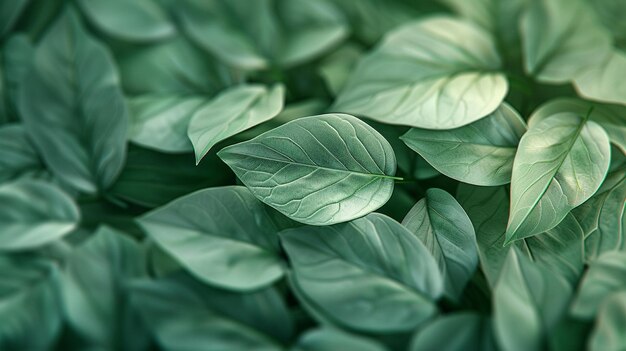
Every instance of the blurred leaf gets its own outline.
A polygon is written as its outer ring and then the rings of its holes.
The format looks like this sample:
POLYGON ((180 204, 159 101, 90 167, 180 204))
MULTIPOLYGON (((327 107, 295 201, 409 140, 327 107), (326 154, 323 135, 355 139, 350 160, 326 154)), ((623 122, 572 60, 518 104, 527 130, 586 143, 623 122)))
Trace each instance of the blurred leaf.
POLYGON ((240 132, 266 121, 277 115, 283 108, 285 90, 282 85, 276 85, 269 89, 263 86, 255 85, 242 85, 227 90, 208 103, 197 110, 190 119, 187 133, 194 147, 196 158, 196 164, 219 142, 240 132))
POLYGON ((412 128, 405 134, 401 138, 408 146, 423 157, 438 171, 456 180, 477 185, 492 186, 505 184, 510 182, 513 161, 520 138, 526 131, 525 123, 516 111, 504 102, 496 111, 484 118, 465 126, 449 130, 432 130, 416 128, 412 128))
POLYGON ((274 288, 267 288, 248 293, 234 293, 205 286, 185 275, 178 275, 158 280, 139 280, 132 284, 131 299, 161 346, 167 350, 194 350, 203 351, 207 349, 237 351, 260 350, 267 351, 284 349, 282 343, 289 339, 292 333, 292 322, 285 305, 274 288))
POLYGON ((218 152, 218 156, 230 167, 257 198, 294 220, 310 225, 325 225, 348 221, 362 216, 382 206, 391 196, 396 163, 392 148, 386 140, 372 128, 353 116, 341 114, 329 114, 296 119, 248 141, 227 147, 218 152))
MULTIPOLYGON (((621 104, 626 104, 626 84, 623 79, 619 79, 626 73, 626 53, 618 50, 615 50, 608 55, 600 62, 581 73, 575 78, 574 82, 578 92, 582 96, 589 99, 603 102, 621 104)), ((626 148, 623 143, 621 148, 626 149, 626 148)))
POLYGON ((105 33, 121 40, 138 41, 152 41, 159 40, 173 36, 176 32, 176 28, 169 20, 167 13, 158 5, 158 1, 154 0, 79 0, 77 2, 87 19, 97 28, 105 33))
POLYGON ((4 46, 4 52, 3 63, 5 71, 6 87, 6 111, 12 120, 18 120, 18 92, 26 74, 29 70, 33 60, 34 54, 34 48, 32 43, 26 35, 22 34, 17 34, 8 38, 4 46))
POLYGON ((68 259, 63 276, 63 295, 67 319, 71 326, 86 339, 91 348, 107 350, 141 350, 141 328, 130 312, 124 286, 127 281, 145 275, 145 261, 142 250, 138 244, 124 235, 106 227, 101 227, 95 234, 73 251, 68 259))
POLYGON ((66 10, 37 46, 33 65, 20 87, 19 109, 25 124, 25 129, 51 171, 65 183, 82 192, 95 193, 109 187, 114 181, 123 166, 126 148, 127 113, 122 93, 117 84, 117 76, 114 64, 106 48, 89 36, 81 26, 76 14, 71 10, 66 10))
POLYGON ((7 1, 2 1, 0 4, 0 39, 2 39, 11 29, 17 21, 30 0, 9 0, 7 1))
POLYGON ((0 127, 0 183, 24 177, 36 177, 47 173, 38 153, 34 146, 27 137, 26 132, 22 124, 7 124, 0 127))
POLYGON ((426 196, 417 202, 414 207, 410 210, 402 222, 402 224, 420 239, 428 249, 437 262, 442 275, 445 281, 445 293, 457 301, 462 294, 466 284, 474 273, 478 264, 478 257, 476 245, 476 238, 472 224, 464 210, 452 196, 441 189, 431 188, 426 191, 426 196))
POLYGON ((508 84, 502 73, 498 73, 501 63, 493 42, 487 33, 479 27, 452 17, 439 16, 407 24, 389 33, 373 52, 361 60, 331 110, 360 115, 385 123, 432 129, 447 129, 459 127, 475 121, 494 111, 501 103, 508 90, 508 84))
POLYGON ((498 350, 492 328, 490 319, 471 312, 462 312, 437 318, 416 333, 411 344, 411 351, 433 350, 448 351, 480 350, 483 351, 498 350), (452 338, 450 333, 455 333, 452 338))
POLYGON ((237 186, 204 189, 176 200, 141 217, 139 222, 146 232, 156 243, 196 277, 211 285, 234 290, 253 290, 270 284, 282 276, 283 272, 282 260, 278 255, 278 228, 264 206, 246 188, 237 186))
POLYGON ((310 301, 319 313, 351 328, 374 332, 410 331, 435 314, 438 310, 433 301, 443 293, 443 281, 435 260, 417 237, 395 221, 383 215, 374 213, 348 223, 331 226, 306 226, 281 232, 281 240, 295 271, 291 281, 304 297, 310 301))
POLYGON ((59 239, 76 228, 80 218, 79 210, 71 197, 53 185, 42 181, 32 180, 24 180, 16 182, 6 183, 0 186, 0 238, 0 251, 6 251, 25 250, 39 247, 59 239))
POLYGON ((589 340, 589 350, 594 351, 616 351, 626 349, 626 336, 623 332, 623 326, 626 325, 626 291, 622 291, 613 294, 604 301, 600 307, 596 319, 596 323, 589 340))
POLYGON ((385 348, 379 344, 366 338, 346 333, 337 329, 325 328, 319 328, 302 333, 295 346, 290 349, 292 351, 333 351, 337 350, 352 351, 385 351, 385 348))

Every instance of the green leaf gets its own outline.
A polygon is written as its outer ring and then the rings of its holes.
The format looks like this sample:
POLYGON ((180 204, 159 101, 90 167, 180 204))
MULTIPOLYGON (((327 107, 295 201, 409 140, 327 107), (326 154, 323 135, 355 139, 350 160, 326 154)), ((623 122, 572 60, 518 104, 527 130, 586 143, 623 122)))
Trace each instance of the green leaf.
POLYGON ((528 121, 529 127, 550 116, 562 112, 571 112, 583 116, 588 115, 588 119, 597 123, 605 130, 613 144, 620 148, 623 153, 626 154, 626 124, 624 124, 624 118, 626 118, 626 107, 617 105, 603 104, 597 104, 578 99, 570 98, 559 98, 548 102, 539 107, 532 115, 528 121))
POLYGON ((0 348, 4 350, 31 350, 38 351, 50 350, 62 327, 62 314, 60 300, 59 272, 56 265, 49 261, 37 258, 23 259, 16 259, 0 256, 0 271, 2 275, 0 282, 0 330, 0 348))
POLYGON ((9 124, 0 127, 0 183, 23 177, 35 177, 46 174, 45 168, 37 152, 31 142, 27 137, 24 127, 20 124, 9 124))
POLYGON ((418 201, 408 213, 401 223, 419 238, 429 250, 437 262, 442 275, 445 280, 445 288, 446 294, 454 299, 459 299, 467 283, 474 273, 478 264, 478 256, 476 246, 476 237, 472 223, 463 209, 451 195, 440 189, 432 188, 427 190, 425 198, 418 201))
POLYGON ((3 1, 0 5, 0 38, 4 37, 10 31, 17 21, 29 2, 29 0, 12 0, 10 1, 3 1))
POLYGON ((311 225, 325 225, 348 221, 362 216, 382 206, 389 198, 393 190, 396 164, 393 150, 387 141, 375 130, 355 117, 342 114, 329 114, 296 119, 248 141, 227 147, 218 152, 218 156, 228 165, 257 198, 294 220, 311 225))
POLYGON ((607 30, 599 23, 589 3, 583 0, 555 0, 549 1, 531 0, 522 17, 521 28, 526 72, 541 81, 551 83, 564 83, 572 80, 584 70, 599 63, 611 52, 611 37, 607 30))
POLYGON ((276 290, 269 288, 247 293, 233 293, 203 285, 185 275, 177 275, 169 278, 151 281, 147 280, 136 281, 131 286, 131 299, 160 344, 165 350, 206 350, 208 345, 213 350, 245 351, 252 350, 275 351, 283 350, 281 343, 289 339, 292 333, 292 322, 285 305, 276 290))
POLYGON ((194 149, 187 135, 188 124, 193 114, 207 101, 206 97, 198 95, 185 96, 179 95, 147 94, 128 99, 130 114, 130 122, 129 139, 136 144, 159 151, 170 153, 188 152, 194 149))
POLYGON ((246 188, 238 186, 205 189, 178 199, 141 217, 138 222, 155 242, 195 276, 208 284, 220 287, 237 290, 250 290, 271 284, 283 275, 282 261, 278 253, 278 229, 268 211, 246 188))
POLYGON ((568 305, 571 294, 571 289, 566 281, 560 277, 552 274, 542 267, 535 265, 515 249, 509 250, 509 252, 494 290, 493 300, 494 306, 494 328, 496 337, 501 348, 505 350, 540 350, 546 341, 545 338, 549 335, 563 315, 568 305))
POLYGON ((375 51, 360 62, 331 110, 366 116, 383 123, 407 125, 420 128, 437 129, 457 128, 475 121, 491 113, 499 106, 507 92, 508 85, 504 75, 498 72, 501 63, 491 38, 484 30, 470 23, 450 17, 435 17, 405 25, 387 34, 375 51))
POLYGON ((22 83, 32 64, 34 56, 34 46, 30 39, 24 34, 17 34, 8 38, 5 44, 4 49, 3 65, 5 70, 6 100, 7 111, 11 119, 17 120, 19 116, 18 110, 19 90, 22 83))
POLYGON ((323 227, 307 226, 286 230, 281 233, 281 240, 292 264, 294 272, 292 282, 306 299, 310 300, 320 313, 345 326, 365 331, 377 332, 410 331, 435 314, 438 308, 432 301, 442 295, 443 281, 435 260, 417 237, 392 219, 380 214, 373 213, 365 217, 346 223, 323 227))
POLYGON ((522 136, 514 162, 511 185, 511 207, 506 236, 506 243, 535 235, 553 228, 560 223, 567 213, 587 200, 597 191, 607 174, 610 156, 610 147, 608 136, 598 124, 571 112, 558 112, 534 124, 530 124, 528 132, 522 136))
POLYGON ((520 138, 525 133, 526 129, 524 121, 514 109, 504 102, 496 111, 484 118, 465 126, 449 130, 432 130, 416 128, 412 128, 400 138, 413 150, 418 153, 436 169, 447 176, 465 183, 488 186, 502 185, 510 182, 513 161, 520 138))
POLYGON ((626 325, 626 291, 622 291, 613 294, 604 301, 600 307, 596 320, 595 326, 589 339, 589 350, 594 351, 616 351, 626 349, 626 336, 623 332, 623 326, 626 325))
POLYGON ((286 0, 262 0, 251 3, 246 0, 221 0, 208 3, 195 1, 193 6, 179 6, 177 9, 186 32, 201 46, 224 61, 237 67, 249 70, 266 69, 273 65, 294 66, 311 60, 328 50, 343 40, 348 35, 348 29, 340 13, 328 1, 286 0))
POLYGON ((626 104, 626 85, 621 77, 626 73, 626 53, 615 50, 603 60, 596 65, 586 70, 575 78, 574 83, 579 94, 584 97, 593 100, 610 103, 622 104, 626 104))
POLYGON ((79 211, 72 198, 53 185, 42 181, 32 180, 23 180, 16 182, 6 183, 0 186, 0 239, 0 251, 26 250, 42 246, 57 240, 70 232, 77 227, 80 217, 79 211))
POLYGON ((319 66, 319 73, 323 78, 330 91, 333 95, 337 95, 346 83, 359 58, 362 57, 363 51, 358 45, 349 43, 349 44, 344 45, 326 58, 319 66))
MULTIPOLYGON (((492 187, 488 188, 472 186, 462 184, 458 190, 457 198, 471 219, 476 232, 478 251, 482 269, 490 286, 494 287, 511 246, 504 246, 506 225, 509 209, 509 201, 507 192, 504 187, 492 187)), ((567 279, 572 285, 576 284, 584 268, 583 230, 574 216, 568 214, 558 226, 544 233, 517 241, 511 245, 518 249, 518 253, 522 253, 533 262, 567 279)))
POLYGON ((167 13, 159 7, 157 1, 149 0, 135 0, 131 1, 121 0, 79 0, 77 3, 91 24, 106 34, 118 39, 132 41, 150 41, 159 40, 173 36, 176 32, 175 26, 169 21, 167 13))
POLYGON ((411 343, 411 351, 432 350, 450 351, 479 350, 486 351, 498 349, 494 337, 490 319, 481 316, 472 312, 460 312, 437 318, 416 333, 411 343), (451 337, 451 332, 455 335, 451 337))
POLYGON ((346 333, 337 329, 325 328, 318 328, 303 333, 298 340, 295 346, 290 349, 292 351, 324 351, 345 350, 374 351, 385 351, 385 348, 379 344, 366 338, 346 333))
POLYGON ((279 84, 269 89, 260 85, 245 85, 234 87, 223 92, 210 102, 200 108, 195 112, 190 120, 187 133, 194 147, 197 165, 214 145, 225 139, 270 119, 282 111, 285 91, 283 86, 279 84))
POLYGON ((77 190, 87 193, 94 193, 107 188, 112 184, 123 166, 126 148, 127 114, 125 103, 118 82, 114 63, 106 48, 86 33, 73 10, 66 10, 56 21, 37 46, 33 66, 21 85, 19 106, 27 133, 36 146, 50 170, 64 182, 77 190))
POLYGON ((137 325, 131 325, 130 310, 123 285, 131 279, 143 276, 145 272, 143 252, 139 244, 130 239, 124 234, 102 226, 98 231, 79 247, 71 252, 66 264, 63 276, 63 294, 67 320, 74 330, 80 333, 90 346, 95 348, 110 349, 122 348, 132 340, 136 341, 142 338, 137 325))
POLYGON ((586 272, 579 285, 580 286, 576 297, 572 304, 571 313, 576 317, 583 319, 590 319, 594 317, 601 305, 613 292, 626 290, 626 252, 608 252, 601 255, 595 260, 590 263, 589 268, 586 272))
POLYGON ((207 156, 202 164, 195 166, 193 154, 173 155, 161 153, 136 146, 130 144, 126 165, 116 182, 107 193, 129 202, 151 208, 160 206, 194 191, 213 186, 230 185, 234 176, 229 168, 214 154, 207 156))

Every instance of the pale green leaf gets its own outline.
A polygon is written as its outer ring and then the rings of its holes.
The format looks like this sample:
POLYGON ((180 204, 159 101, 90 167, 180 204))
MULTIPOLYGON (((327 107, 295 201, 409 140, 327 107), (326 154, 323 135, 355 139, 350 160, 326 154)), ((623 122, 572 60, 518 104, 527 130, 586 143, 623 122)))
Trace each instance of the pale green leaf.
POLYGON ((10 251, 31 249, 48 244, 66 235, 77 227, 80 217, 79 210, 71 197, 53 185, 42 181, 34 180, 21 180, 21 181, 6 183, 0 186, 0 234, 0 251, 10 251))
POLYGON ((223 92, 214 99, 197 110, 190 119, 187 132, 195 151, 197 164, 205 156, 214 145, 223 140, 236 134, 275 117, 283 108, 285 90, 283 86, 279 84, 269 89, 260 85, 245 85, 234 87, 223 92))
POLYGON ((209 284, 220 287, 238 290, 251 290, 270 284, 283 275, 282 261, 278 253, 278 229, 268 211, 246 188, 238 186, 205 189, 178 199, 139 218, 139 222, 148 235, 163 249, 196 277, 209 284))
POLYGON ((365 217, 346 223, 329 226, 307 226, 286 230, 281 233, 281 240, 292 264, 294 272, 292 282, 304 297, 316 306, 317 312, 327 316, 341 324, 358 330, 385 332, 411 330, 435 314, 438 309, 433 301, 443 293, 443 281, 435 260, 417 237, 397 222, 383 215, 374 213, 365 217))
POLYGON ((564 83, 572 80, 583 71, 601 62, 611 51, 611 37, 609 32, 600 24, 588 2, 584 0, 531 0, 522 17, 521 28, 526 72, 542 81, 552 83, 564 83))
POLYGON ((294 351, 333 351, 337 350, 352 351, 385 351, 385 348, 379 344, 366 338, 341 331, 337 329, 325 328, 319 328, 308 331, 300 336, 294 347, 289 350, 294 351))
POLYGON ((437 318, 416 333, 412 341, 410 350, 415 351, 433 350, 446 351, 461 351, 470 350, 493 351, 498 350, 495 340, 490 319, 471 312, 460 312, 437 318))
POLYGON ((391 197, 396 166, 393 150, 387 141, 375 130, 355 117, 342 114, 329 114, 296 119, 251 140, 224 148, 218 154, 232 169, 257 198, 294 220, 311 225, 325 225, 348 221, 362 216, 382 206, 391 197))
POLYGON ((441 189, 431 188, 426 191, 426 196, 414 205, 401 223, 419 238, 429 250, 437 262, 442 275, 445 280, 445 293, 455 299, 459 299, 467 283, 473 275, 478 264, 478 257, 476 245, 476 237, 472 223, 463 209, 451 195, 441 189))
POLYGON ((520 138, 526 131, 525 123, 514 109, 504 102, 496 111, 484 118, 465 126, 449 130, 432 130, 416 128, 412 128, 400 138, 412 149, 418 153, 436 169, 447 176, 465 183, 488 186, 502 185, 510 182, 513 161, 520 138))
POLYGON ((610 157, 610 146, 608 136, 598 124, 571 112, 558 112, 530 126, 528 132, 522 136, 514 162, 511 185, 511 207, 506 236, 508 242, 532 236, 551 229, 560 223, 567 213, 587 200, 597 191, 607 174, 610 157))
POLYGON ((588 346, 590 351, 617 351, 626 349, 626 335, 623 331, 623 328, 626 323, 626 291, 620 291, 607 298, 602 304, 599 309, 594 328, 589 338, 589 342, 588 346))
POLYGON ((407 24, 387 34, 374 52, 362 59, 335 103, 331 110, 365 116, 384 123, 406 125, 420 128, 437 129, 447 129, 459 127, 475 121, 494 111, 501 103, 508 90, 508 84, 503 74, 498 72, 501 62, 492 40, 485 31, 471 23, 454 18, 439 16, 407 24))
POLYGON ((105 47, 94 39, 82 28, 78 16, 69 8, 56 21, 37 46, 33 65, 20 87, 19 108, 28 134, 52 172, 62 181, 77 190, 87 193, 94 193, 107 188, 113 183, 124 164, 128 118, 125 104, 113 61, 105 47))
POLYGON ((615 50, 603 60, 594 66, 584 71, 575 78, 574 83, 580 95, 586 98, 602 102, 621 104, 626 104, 626 83, 624 79, 620 79, 626 74, 626 53, 618 50, 615 50))
POLYGON ((163 39, 173 36, 176 32, 176 28, 169 20, 167 13, 159 6, 158 1, 150 0, 78 0, 78 4, 88 20, 97 28, 106 34, 118 39, 132 41, 150 41, 163 39))

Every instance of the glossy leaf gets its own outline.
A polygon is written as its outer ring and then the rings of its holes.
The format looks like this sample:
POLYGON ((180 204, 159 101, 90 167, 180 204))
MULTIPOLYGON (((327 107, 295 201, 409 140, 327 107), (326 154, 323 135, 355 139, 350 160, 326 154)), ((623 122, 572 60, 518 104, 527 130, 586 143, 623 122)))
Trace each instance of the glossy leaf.
POLYGON ((608 137, 599 125, 571 112, 560 112, 552 115, 530 126, 528 131, 521 139, 514 162, 511 185, 511 207, 506 236, 508 242, 535 235, 553 228, 560 223, 567 213, 587 200, 597 191, 605 177, 608 170, 610 155, 610 147, 608 137))
POLYGON ((131 1, 121 0, 79 0, 77 3, 90 22, 97 28, 103 32, 114 37, 122 40, 137 41, 149 41, 163 39, 171 36, 176 33, 176 28, 170 22, 166 13, 162 8, 160 8, 157 1, 149 0, 135 0, 131 1))
POLYGON ((124 161, 128 116, 112 59, 106 48, 85 32, 73 10, 66 10, 56 21, 37 46, 33 65, 21 86, 19 106, 27 133, 36 146, 50 170, 64 182, 77 190, 87 193, 95 193, 110 186, 121 170, 124 161))
POLYGON ((446 294, 457 300, 461 295, 466 284, 473 275, 478 264, 478 256, 476 246, 476 237, 472 223, 463 209, 451 195, 440 189, 432 188, 427 190, 425 197, 416 203, 401 223, 419 238, 433 255, 445 280, 445 288, 446 294))
POLYGON ((0 317, 3 322, 0 326, 0 347, 4 350, 47 350, 51 349, 62 328, 62 312, 60 307, 59 274, 57 266, 52 262, 35 258, 21 260, 2 256, 0 260, 0 317))
POLYGON ((263 134, 251 140, 224 148, 218 154, 257 198, 294 220, 311 225, 326 225, 353 220, 381 207, 391 196, 396 165, 393 149, 379 133, 355 117, 341 114, 330 114, 297 119, 263 134))
POLYGON ((238 186, 212 188, 199 191, 178 199, 141 217, 139 222, 146 232, 155 242, 195 276, 209 284, 220 287, 237 290, 251 290, 270 284, 282 276, 283 268, 278 252, 278 229, 268 211, 246 188, 238 186))
POLYGON ((290 338, 292 330, 292 322, 283 301, 274 289, 268 288, 248 293, 234 293, 208 287, 186 276, 179 275, 154 281, 146 280, 135 281, 131 286, 131 299, 161 346, 166 349, 187 350, 205 350, 209 344, 215 350, 247 351, 252 349, 267 351, 284 349, 281 344, 290 338))
POLYGON ((133 324, 124 286, 131 279, 145 275, 144 259, 141 246, 123 234, 103 226, 85 242, 73 251, 68 259, 63 276, 63 293, 66 315, 71 326, 85 338, 91 347, 99 347, 103 349, 115 349, 133 340, 141 339, 140 328, 133 324))
POLYGON ((525 123, 514 109, 504 102, 495 112, 480 120, 459 128, 448 130, 432 130, 416 128, 412 128, 405 134, 401 138, 408 146, 427 160, 435 169, 444 174, 459 181, 476 185, 493 186, 509 183, 517 146, 521 137, 526 131, 525 123))
POLYGON ((435 260, 417 237, 398 223, 386 216, 374 213, 351 222, 323 227, 307 226, 286 230, 281 233, 281 240, 293 266, 294 273, 292 281, 303 296, 314 304, 318 312, 343 325, 359 330, 375 332, 410 331, 435 314, 438 308, 432 302, 443 293, 443 281, 435 260))
POLYGON ((571 294, 571 289, 566 281, 552 274, 543 268, 533 264, 516 250, 512 248, 509 252, 494 290, 493 300, 494 308, 494 328, 496 337, 501 348, 507 350, 536 350, 541 349, 545 339, 551 332, 567 308, 571 294))
POLYGON ((590 4, 583 0, 553 0, 549 1, 531 0, 522 18, 521 27, 526 72, 542 81, 553 83, 562 83, 573 80, 578 74, 602 61, 611 51, 611 37, 607 30, 603 27, 595 16, 590 4))
POLYGON ((387 34, 375 51, 361 60, 331 110, 365 116, 384 123, 406 125, 420 128, 437 129, 457 128, 475 121, 494 111, 501 103, 508 90, 507 80, 498 71, 501 63, 492 41, 488 34, 473 24, 449 17, 435 17, 407 24, 387 34))
POLYGON ((596 315, 600 306, 612 293, 626 289, 626 252, 607 252, 599 257, 591 263, 580 283, 580 287, 571 309, 572 314, 579 318, 590 319, 596 315))
POLYGON ((197 164, 205 156, 214 145, 225 139, 270 119, 278 114, 283 109, 284 89, 283 85, 277 85, 269 89, 263 86, 255 85, 244 85, 229 89, 219 95, 215 99, 198 109, 190 119, 187 133, 194 147, 197 164))
POLYGON ((0 251, 6 251, 25 250, 39 247, 57 240, 70 232, 77 227, 80 217, 79 210, 71 197, 53 185, 42 181, 32 180, 22 180, 22 181, 6 183, 0 186, 0 234, 0 251))
POLYGON ((374 351, 385 351, 384 347, 375 342, 359 336, 348 334, 337 329, 325 328, 320 328, 308 331, 299 338, 294 347, 289 350, 294 351, 322 351, 345 350, 374 351))
POLYGON ((486 318, 474 313, 468 312, 462 312, 440 317, 436 319, 417 332, 411 343, 411 351, 431 350, 452 351, 475 350, 494 351, 498 349, 494 337, 490 319, 486 318), (454 332, 453 338, 449 333, 454 332))
POLYGON ((614 294, 607 298, 603 303, 598 313, 594 329, 589 340, 589 350, 594 351, 617 351, 626 348, 626 337, 622 331, 623 326, 626 324, 626 291, 622 291, 614 294))

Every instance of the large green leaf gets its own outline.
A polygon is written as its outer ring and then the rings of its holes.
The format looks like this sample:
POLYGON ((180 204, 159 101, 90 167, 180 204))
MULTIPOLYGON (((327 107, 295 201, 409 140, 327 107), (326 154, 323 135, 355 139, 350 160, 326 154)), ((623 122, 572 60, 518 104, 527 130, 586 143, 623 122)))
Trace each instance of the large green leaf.
POLYGON ((558 112, 529 126, 529 130, 521 139, 514 162, 511 185, 511 207, 506 236, 508 242, 532 236, 551 229, 560 223, 567 213, 587 200, 597 191, 607 174, 610 157, 610 146, 607 134, 599 125, 578 114, 570 112, 558 112))
POLYGON ((161 247, 198 278, 212 285, 237 290, 252 290, 271 283, 283 275, 283 267, 278 252, 278 229, 267 209, 246 188, 239 186, 204 189, 176 200, 141 217, 138 221, 150 237, 161 247))
POLYGON ((193 154, 174 155, 161 153, 136 146, 130 144, 126 165, 115 184, 109 189, 108 193, 123 200, 147 207, 157 207, 184 195, 204 188, 231 184, 234 175, 226 165, 214 154, 205 158, 203 163, 198 166, 195 165, 193 154))
POLYGON ((0 186, 0 232, 0 251, 22 250, 34 248, 50 243, 62 237, 72 231, 78 224, 80 217, 79 211, 72 198, 53 185, 42 181, 32 180, 23 180, 15 182, 7 183, 0 186))
POLYGON ((519 351, 543 349, 545 338, 549 335, 563 315, 567 308, 571 293, 571 289, 568 283, 560 277, 552 274, 544 268, 534 264, 514 248, 509 252, 494 290, 493 300, 494 308, 494 329, 498 343, 503 350, 519 351))
POLYGON ((432 188, 427 190, 425 197, 417 202, 403 220, 402 224, 418 237, 429 250, 437 262, 445 282, 445 288, 446 294, 457 300, 462 294, 466 284, 473 275, 478 264, 478 257, 476 245, 476 239, 472 223, 463 209, 451 195, 440 189, 432 188))
POLYGON ((106 227, 102 227, 79 247, 70 253, 63 276, 63 294, 67 320, 74 330, 78 331, 91 347, 105 349, 122 349, 129 350, 131 343, 143 339, 139 328, 133 324, 124 286, 131 279, 143 276, 145 272, 143 252, 139 244, 121 233, 106 227))
POLYGON ((318 56, 340 42, 347 36, 348 30, 343 18, 331 4, 323 0, 313 2, 305 0, 262 0, 251 2, 244 0, 218 0, 210 2, 193 1, 193 6, 178 6, 177 10, 182 20, 184 28, 197 43, 216 56, 234 66, 246 69, 265 69, 275 65, 291 66, 308 61, 318 56))
POLYGON ((329 351, 342 350, 347 351, 351 350, 366 351, 385 351, 385 348, 379 344, 366 338, 346 333, 337 329, 325 328, 317 328, 302 334, 294 346, 289 350, 294 351, 329 351))
POLYGON ((572 98, 560 98, 547 102, 534 111, 528 122, 530 127, 531 126, 552 115, 561 112, 571 112, 583 116, 588 115, 589 120, 593 121, 602 126, 608 135, 611 142, 615 145, 620 148, 623 153, 626 154, 626 125, 624 121, 626 118, 626 107, 617 105, 591 103, 583 100, 572 98))
POLYGON ((525 123, 514 109, 504 102, 496 111, 484 118, 465 126, 449 130, 435 130, 412 128, 405 134, 401 138, 408 146, 423 157, 438 171, 450 177, 463 182, 478 185, 493 186, 509 183, 517 146, 521 137, 526 131, 525 123))
POLYGON ((19 18, 29 1, 30 0, 11 0, 9 1, 3 1, 0 5, 0 40, 6 34, 10 31, 19 18))
POLYGON ((52 172, 64 182, 76 189, 86 193, 93 193, 108 188, 114 181, 123 166, 126 148, 127 114, 125 103, 120 89, 114 64, 106 48, 94 39, 83 29, 77 15, 69 8, 56 21, 37 46, 33 65, 20 87, 19 107, 27 132, 52 172))
POLYGON ((164 39, 175 34, 176 30, 175 26, 169 21, 167 13, 163 9, 159 7, 158 2, 153 0, 135 0, 131 1, 123 0, 78 0, 78 4, 88 20, 97 28, 108 35, 122 40, 137 41, 148 41, 164 39))
POLYGON ((264 351, 279 351, 285 349, 280 343, 288 340, 292 333, 292 322, 285 305, 278 293, 272 287, 248 293, 234 293, 217 289, 201 284, 187 276, 178 275, 163 279, 152 281, 148 280, 136 281, 131 286, 131 299, 160 344, 165 350, 187 350, 191 351, 216 350, 243 351, 255 350, 264 351))
POLYGON ((589 268, 580 282, 580 287, 571 309, 572 314, 579 318, 590 319, 596 315, 600 306, 606 298, 614 292, 626 290, 626 252, 608 252, 603 254, 590 264, 589 268))
POLYGON ((396 164, 393 150, 387 141, 375 130, 355 117, 342 114, 329 114, 297 119, 263 134, 251 140, 224 148, 218 154, 232 169, 257 198, 294 220, 311 225, 325 225, 348 221, 362 216, 382 206, 389 198, 393 190, 396 164))
POLYGON ((586 70, 575 78, 574 83, 580 95, 589 99, 609 103, 626 104, 626 84, 623 79, 619 79, 626 73, 626 53, 618 50, 615 50, 603 60, 594 66, 586 70))
POLYGON ((59 275, 57 265, 52 262, 38 258, 22 259, 14 259, 4 256, 0 256, 0 320, 0 348, 4 350, 28 350, 39 351, 50 350, 62 327, 62 316, 60 296, 59 275))
POLYGON ((626 349, 626 334, 623 333, 623 328, 626 323, 626 291, 620 291, 607 298, 601 305, 596 318, 595 326, 589 338, 589 350, 594 351, 617 351, 626 349))
POLYGON ((23 126, 19 124, 8 124, 0 127, 0 183, 15 179, 22 177, 38 176, 46 173, 45 168, 36 150, 27 136, 23 126))
POLYGON ((274 117, 283 109, 284 89, 283 85, 277 85, 269 89, 259 85, 242 85, 226 90, 210 102, 198 109, 190 120, 187 133, 194 147, 197 164, 205 156, 214 145, 225 139, 274 117))
POLYGON ((470 23, 450 17, 435 17, 405 25, 389 33, 375 51, 362 59, 331 110, 365 116, 384 123, 406 125, 420 128, 437 129, 447 129, 459 127, 475 121, 491 113, 499 106, 507 92, 508 86, 504 75, 497 71, 500 67, 500 60, 490 37, 484 30, 470 23))
POLYGON ((551 83, 562 83, 572 80, 583 71, 597 64, 611 52, 611 37, 609 32, 600 24, 588 2, 584 0, 531 0, 522 17, 521 26, 526 72, 540 80, 551 83))
POLYGON ((511 246, 504 246, 506 225, 509 209, 509 201, 507 192, 504 187, 492 187, 488 188, 465 185, 459 187, 457 197, 471 219, 476 232, 478 251, 482 269, 491 287, 495 286, 506 257, 511 247, 514 246, 530 260, 564 277, 574 285, 578 280, 584 268, 583 231, 579 223, 574 216, 569 215, 556 227, 546 232, 516 242, 511 246))
POLYGON ((417 237, 397 222, 383 215, 374 213, 351 222, 329 226, 306 226, 281 232, 281 240, 292 264, 294 272, 292 281, 302 296, 315 305, 318 313, 329 316, 332 320, 355 329, 375 332, 409 331, 434 315, 438 309, 432 301, 443 293, 443 280, 435 260, 417 237))
POLYGON ((417 332, 414 337, 411 344, 411 351, 418 351, 429 350, 452 351, 477 350, 486 351, 494 351, 498 349, 494 337, 490 319, 471 312, 462 312, 440 317, 436 319, 417 332), (451 332, 455 335, 451 337, 451 332))

